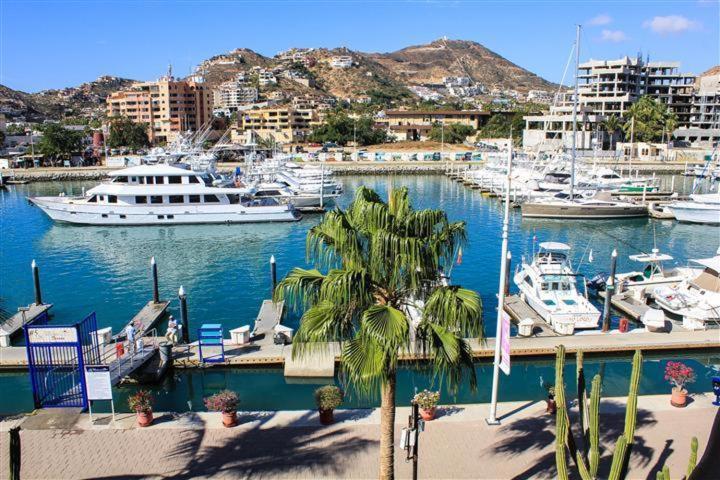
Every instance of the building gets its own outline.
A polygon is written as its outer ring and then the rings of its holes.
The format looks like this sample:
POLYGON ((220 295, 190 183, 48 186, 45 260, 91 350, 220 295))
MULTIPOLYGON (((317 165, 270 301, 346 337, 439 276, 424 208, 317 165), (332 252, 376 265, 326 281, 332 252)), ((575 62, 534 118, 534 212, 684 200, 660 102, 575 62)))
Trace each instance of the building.
POLYGON ((240 106, 252 104, 258 101, 258 89, 245 83, 245 75, 241 74, 233 80, 221 84, 217 89, 213 90, 213 109, 231 112, 237 111, 240 106))
POLYGON ((305 141, 311 130, 316 118, 313 109, 298 109, 285 106, 244 111, 238 118, 238 126, 231 131, 233 142, 248 138, 248 133, 264 139, 271 138, 278 142, 285 143, 292 143, 305 141))
POLYGON ((443 97, 440 93, 432 89, 425 86, 411 86, 407 88, 416 95, 422 99, 428 101, 440 101, 443 97))
MULTIPOLYGON (((643 61, 640 57, 634 58, 625 57, 618 60, 591 60, 578 66, 578 97, 580 130, 577 134, 577 148, 590 148, 593 139, 605 145, 609 145, 609 139, 598 138, 605 133, 600 131, 600 124, 611 115, 623 117, 632 104, 642 97, 648 95, 667 106, 669 110, 675 113, 680 127, 689 125, 693 95, 695 75, 679 73, 679 62, 655 62, 643 61)), ((533 149, 541 147, 555 148, 571 146, 572 140, 572 116, 573 90, 568 90, 560 95, 547 114, 525 116, 526 125, 523 135, 523 147, 533 149)))
POLYGON ((258 82, 260 86, 277 85, 277 79, 275 75, 272 71, 262 69, 258 71, 258 82))
POLYGON ((331 58, 330 63, 331 68, 348 68, 352 67, 353 61, 351 56, 339 56, 331 58))
POLYGON ((532 102, 548 104, 552 104, 554 99, 553 93, 543 90, 529 90, 526 98, 528 102, 532 102))
POLYGON ((476 130, 482 127, 490 116, 490 112, 475 110, 389 110, 376 119, 378 124, 387 128, 389 135, 397 140, 427 140, 434 123, 447 125, 456 124, 467 125, 476 130))
POLYGON ((112 93, 106 100, 108 118, 125 117, 136 123, 146 123, 148 127, 148 137, 153 144, 171 142, 182 132, 190 130, 197 130, 212 118, 211 94, 204 84, 191 81, 177 80, 171 76, 165 76, 154 82, 139 82, 126 89, 112 93))
POLYGON ((720 74, 701 77, 698 79, 691 104, 688 125, 681 127, 674 131, 674 136, 677 140, 703 147, 712 148, 720 143, 720 74))

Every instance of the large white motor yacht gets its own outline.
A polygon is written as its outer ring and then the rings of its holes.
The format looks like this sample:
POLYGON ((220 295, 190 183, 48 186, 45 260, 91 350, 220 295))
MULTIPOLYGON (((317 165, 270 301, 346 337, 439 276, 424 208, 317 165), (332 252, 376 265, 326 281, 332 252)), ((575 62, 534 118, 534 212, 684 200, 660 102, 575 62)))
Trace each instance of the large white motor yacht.
POLYGON ((568 245, 556 242, 544 242, 539 245, 540 250, 530 264, 522 262, 514 277, 514 281, 520 291, 525 302, 531 307, 549 324, 557 330, 561 329, 560 323, 572 322, 574 328, 597 328, 600 318, 600 312, 587 298, 587 291, 584 295, 577 291, 576 282, 576 275, 571 266, 567 253, 570 249, 568 245))
POLYGON ((712 326, 716 327, 720 325, 720 253, 714 257, 702 259, 690 260, 704 267, 701 273, 691 279, 672 286, 664 285, 656 287, 653 291, 654 300, 661 308, 670 314, 682 319, 684 327, 690 329, 705 329, 712 326))
POLYGON ((691 201, 680 201, 674 202, 668 207, 678 221, 692 223, 698 223, 720 225, 720 193, 712 194, 694 194, 690 196, 691 201))
POLYGON ((145 225, 295 221, 301 217, 292 204, 279 204, 276 200, 268 198, 254 198, 252 188, 217 187, 213 185, 213 178, 208 174, 164 164, 137 166, 108 173, 111 180, 89 190, 82 196, 32 197, 28 199, 55 221, 91 225, 145 225))

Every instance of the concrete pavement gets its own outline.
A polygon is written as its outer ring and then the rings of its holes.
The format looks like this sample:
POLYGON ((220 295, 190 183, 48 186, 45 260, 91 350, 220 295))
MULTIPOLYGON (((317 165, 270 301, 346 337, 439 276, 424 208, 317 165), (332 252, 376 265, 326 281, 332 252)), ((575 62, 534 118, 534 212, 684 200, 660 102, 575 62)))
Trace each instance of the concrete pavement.
MULTIPOLYGON (((316 411, 242 412, 240 426, 229 429, 223 428, 217 413, 157 414, 154 425, 144 429, 136 428, 134 415, 119 414, 114 424, 106 414, 92 426, 86 413, 47 411, 0 422, 0 450, 4 459, 8 446, 7 429, 19 423, 22 427, 22 478, 32 479, 59 478, 336 478, 376 478, 378 460, 379 410, 338 410, 334 426, 319 426, 316 411)), ((494 479, 554 478, 554 417, 544 414, 545 403, 512 402, 499 404, 500 426, 488 426, 484 421, 488 405, 467 405, 445 406, 436 420, 428 422, 420 440, 419 478, 471 478, 494 479)), ((642 396, 639 401, 638 425, 629 478, 655 478, 655 472, 666 462, 677 476, 686 470, 691 436, 698 436, 702 456, 717 407, 712 406, 710 395, 697 395, 686 409, 677 409, 669 405, 669 395, 642 396)), ((601 419, 603 454, 601 473, 608 467, 614 441, 623 429, 625 398, 603 399, 601 419)), ((410 478, 412 466, 404 460, 404 451, 396 448, 396 470, 398 478, 410 478)), ((407 421, 409 408, 398 408, 397 433, 407 421)), ((7 475, 7 461, 1 461, 0 478, 7 475)))

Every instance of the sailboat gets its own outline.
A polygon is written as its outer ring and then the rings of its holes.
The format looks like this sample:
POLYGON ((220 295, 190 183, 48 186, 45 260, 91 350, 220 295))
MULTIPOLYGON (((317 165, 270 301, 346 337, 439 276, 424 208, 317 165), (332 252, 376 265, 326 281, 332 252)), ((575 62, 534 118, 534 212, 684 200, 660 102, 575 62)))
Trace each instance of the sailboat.
POLYGON ((648 215, 647 206, 613 200, 608 192, 599 191, 590 197, 578 197, 575 192, 576 182, 575 174, 576 152, 577 115, 579 98, 578 85, 580 35, 580 28, 578 24, 576 33, 575 54, 575 77, 573 107, 572 151, 569 195, 563 199, 564 195, 556 196, 523 203, 521 207, 521 213, 523 217, 536 218, 581 219, 605 219, 642 217, 648 215))

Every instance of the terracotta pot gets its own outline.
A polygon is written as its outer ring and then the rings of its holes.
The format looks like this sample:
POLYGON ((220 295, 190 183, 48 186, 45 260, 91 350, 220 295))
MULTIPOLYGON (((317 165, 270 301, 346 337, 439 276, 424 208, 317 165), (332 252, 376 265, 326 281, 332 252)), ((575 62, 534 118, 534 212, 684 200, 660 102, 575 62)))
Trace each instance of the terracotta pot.
POLYGON ((318 409, 320 422, 323 425, 329 425, 333 423, 334 421, 333 409, 326 410, 322 409, 318 409))
POLYGON ((556 402, 554 398, 550 398, 546 399, 546 401, 547 406, 546 407, 546 413, 551 414, 555 414, 557 410, 557 406, 556 402))
POLYGON ((436 411, 436 407, 433 407, 429 409, 420 408, 419 411, 421 416, 423 420, 428 421, 432 421, 435 417, 436 411))
POLYGON ((671 401, 671 405, 681 408, 685 407, 687 402, 687 396, 688 392, 684 389, 680 389, 674 386, 672 389, 671 401))
POLYGON ((142 412, 144 411, 136 411, 137 422, 140 427, 146 427, 152 424, 153 420, 153 415, 152 411, 142 412))
POLYGON ((222 412, 222 422, 225 427, 233 427, 237 425, 237 412, 233 411, 234 412, 222 412))

